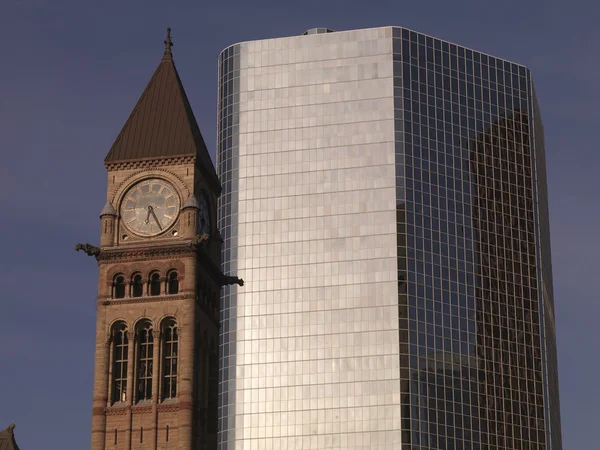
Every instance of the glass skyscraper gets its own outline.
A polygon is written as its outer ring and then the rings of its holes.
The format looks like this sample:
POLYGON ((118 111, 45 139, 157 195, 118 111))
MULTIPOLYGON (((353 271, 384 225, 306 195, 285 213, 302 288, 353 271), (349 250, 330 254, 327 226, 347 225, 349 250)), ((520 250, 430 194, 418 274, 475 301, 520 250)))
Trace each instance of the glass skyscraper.
POLYGON ((403 28, 387 27, 339 32, 316 28, 299 36, 240 43, 226 48, 219 57, 218 151, 217 164, 223 186, 218 225, 223 235, 223 271, 243 277, 246 285, 224 287, 221 308, 219 444, 221 450, 416 449, 562 449, 543 130, 530 72, 526 67, 403 28))

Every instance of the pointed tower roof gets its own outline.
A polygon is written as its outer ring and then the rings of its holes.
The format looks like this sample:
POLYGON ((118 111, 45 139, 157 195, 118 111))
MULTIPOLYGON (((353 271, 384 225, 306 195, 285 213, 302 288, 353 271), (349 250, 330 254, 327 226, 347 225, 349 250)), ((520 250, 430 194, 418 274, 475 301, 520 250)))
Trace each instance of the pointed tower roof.
POLYGON ((105 165, 133 161, 163 159, 177 157, 196 156, 196 162, 205 172, 210 181, 220 184, 196 120, 175 66, 171 49, 173 45, 169 27, 167 34, 164 53, 160 63, 105 159, 105 165))
POLYGON ((199 209, 200 207, 199 203, 196 197, 192 192, 188 197, 186 201, 184 203, 181 209, 194 208, 199 209))
POLYGON ((0 432, 0 450, 20 450, 15 440, 14 433, 15 424, 10 424, 6 429, 0 432))
POLYGON ((112 204, 110 200, 107 200, 107 201, 100 214, 100 217, 108 215, 114 216, 118 215, 112 204))

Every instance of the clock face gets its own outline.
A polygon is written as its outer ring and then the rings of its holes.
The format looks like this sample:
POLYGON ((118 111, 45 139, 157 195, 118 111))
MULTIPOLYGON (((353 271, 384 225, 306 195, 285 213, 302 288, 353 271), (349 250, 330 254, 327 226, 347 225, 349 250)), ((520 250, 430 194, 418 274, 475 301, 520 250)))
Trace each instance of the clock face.
POLYGON ((121 204, 120 214, 126 228, 139 236, 155 236, 167 230, 176 221, 180 207, 180 199, 174 187, 169 183, 160 179, 147 179, 132 186, 127 192, 121 204))
POLYGON ((199 199, 199 204, 200 206, 198 218, 198 232, 201 234, 210 234, 211 229, 209 204, 208 200, 204 194, 200 194, 199 199))

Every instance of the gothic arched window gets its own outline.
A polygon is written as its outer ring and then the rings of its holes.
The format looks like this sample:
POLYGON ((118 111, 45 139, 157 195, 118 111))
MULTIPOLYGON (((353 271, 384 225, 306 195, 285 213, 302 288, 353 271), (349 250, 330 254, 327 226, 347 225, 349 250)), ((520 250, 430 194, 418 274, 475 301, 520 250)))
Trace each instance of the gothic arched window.
POLYGON ((125 297, 125 290, 126 292, 125 283, 125 278, 122 274, 118 274, 114 276, 113 285, 113 297, 117 299, 120 299, 125 297))
POLYGON ((177 271, 173 270, 174 271, 169 272, 167 279, 167 293, 171 295, 176 294, 179 292, 179 284, 178 275, 177 271))
POLYGON ((160 275, 158 272, 154 272, 156 273, 151 274, 149 283, 150 289, 150 295, 153 296, 157 296, 161 294, 161 288, 160 275))
POLYGON ((111 331, 113 351, 112 386, 112 399, 113 403, 126 401, 127 389, 127 377, 128 355, 128 338, 127 325, 123 322, 119 322, 114 324, 111 331))
POLYGON ((162 400, 175 398, 177 394, 178 357, 178 334, 177 325, 174 319, 170 318, 164 320, 162 324, 163 349, 162 368, 162 400))
POLYGON ((131 297, 141 297, 143 292, 143 285, 142 276, 141 274, 137 274, 132 277, 131 288, 131 297))
POLYGON ((153 341, 153 329, 150 320, 143 320, 136 325, 137 341, 137 356, 136 395, 136 401, 151 400, 152 394, 153 355, 154 342, 153 341))

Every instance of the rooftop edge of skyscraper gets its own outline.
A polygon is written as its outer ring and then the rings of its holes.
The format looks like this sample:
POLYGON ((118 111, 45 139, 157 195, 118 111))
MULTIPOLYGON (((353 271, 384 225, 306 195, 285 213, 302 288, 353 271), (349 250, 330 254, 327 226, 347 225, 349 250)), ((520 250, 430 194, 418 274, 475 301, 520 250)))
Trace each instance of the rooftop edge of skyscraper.
POLYGON ((323 27, 317 27, 308 29, 301 34, 288 36, 274 37, 236 42, 226 47, 219 53, 219 58, 227 50, 232 47, 245 44, 257 42, 292 39, 299 38, 321 38, 325 35, 357 32, 371 30, 390 30, 390 35, 385 37, 396 38, 400 37, 400 35, 395 35, 394 31, 399 32, 405 30, 422 36, 426 38, 430 38, 452 46, 452 45, 483 55, 514 64, 530 72, 530 70, 526 65, 504 58, 481 51, 473 48, 458 44, 449 40, 433 36, 422 32, 416 31, 406 27, 393 25, 386 26, 345 30, 334 30, 323 27), (325 30, 327 31, 312 32, 314 30, 325 30))

